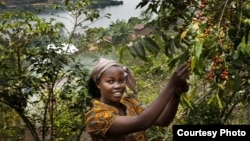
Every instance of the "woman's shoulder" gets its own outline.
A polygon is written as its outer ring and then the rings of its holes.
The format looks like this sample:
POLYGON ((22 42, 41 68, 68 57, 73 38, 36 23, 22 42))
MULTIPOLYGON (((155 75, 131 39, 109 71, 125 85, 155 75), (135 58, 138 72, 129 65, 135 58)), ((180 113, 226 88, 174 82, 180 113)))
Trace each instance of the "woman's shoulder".
POLYGON ((130 114, 133 114, 131 115, 140 114, 145 108, 145 106, 143 106, 142 102, 138 99, 136 95, 127 95, 122 99, 121 103, 125 105, 130 112, 133 111, 135 112, 130 114))
POLYGON ((130 102, 136 102, 134 101, 139 102, 140 102, 140 101, 136 95, 132 94, 127 94, 125 95, 124 95, 122 100, 130 102))
POLYGON ((121 101, 121 103, 124 103, 122 104, 133 106, 133 107, 142 106, 142 103, 139 98, 135 95, 130 94, 126 94, 121 101))

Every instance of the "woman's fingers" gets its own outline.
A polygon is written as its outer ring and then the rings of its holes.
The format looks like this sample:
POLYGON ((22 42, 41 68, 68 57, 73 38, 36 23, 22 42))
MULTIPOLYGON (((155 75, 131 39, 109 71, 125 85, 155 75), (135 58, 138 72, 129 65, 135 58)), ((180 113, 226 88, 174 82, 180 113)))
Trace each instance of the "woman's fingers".
POLYGON ((187 63, 183 63, 185 64, 181 64, 180 67, 179 65, 175 71, 178 72, 184 69, 189 66, 187 63))
POLYGON ((178 75, 176 76, 178 76, 182 79, 186 79, 188 77, 189 73, 189 65, 186 63, 185 63, 181 65, 176 69, 175 73, 178 75))

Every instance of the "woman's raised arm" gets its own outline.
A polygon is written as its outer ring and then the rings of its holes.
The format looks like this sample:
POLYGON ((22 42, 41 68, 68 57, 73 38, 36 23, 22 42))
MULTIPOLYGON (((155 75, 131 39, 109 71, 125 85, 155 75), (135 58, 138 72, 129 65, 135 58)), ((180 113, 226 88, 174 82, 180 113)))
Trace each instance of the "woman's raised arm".
POLYGON ((176 110, 178 106, 178 101, 174 100, 170 100, 175 97, 176 93, 175 94, 176 89, 183 85, 188 77, 188 69, 189 67, 187 63, 180 65, 174 72, 165 86, 157 98, 153 101, 151 105, 143 111, 140 115, 136 116, 117 116, 114 120, 111 126, 107 132, 106 135, 111 137, 120 136, 139 131, 148 129, 148 128, 152 126, 162 114, 162 113, 166 113, 166 116, 169 112, 170 113, 169 117, 163 117, 170 120, 171 120, 175 114, 176 110), (171 111, 168 111, 169 108, 175 108, 171 111))

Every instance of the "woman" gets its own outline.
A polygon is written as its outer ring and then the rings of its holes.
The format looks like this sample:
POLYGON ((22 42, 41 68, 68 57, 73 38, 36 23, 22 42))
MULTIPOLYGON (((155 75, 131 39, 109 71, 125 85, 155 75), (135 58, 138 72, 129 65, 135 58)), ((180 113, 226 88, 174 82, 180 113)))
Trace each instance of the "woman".
POLYGON ((180 94, 183 93, 183 89, 187 86, 186 80, 188 77, 188 70, 189 66, 186 63, 179 66, 171 76, 168 82, 159 95, 148 107, 144 108, 139 100, 133 95, 125 94, 127 86, 131 90, 135 92, 135 80, 132 73, 129 69, 124 67, 119 63, 113 60, 101 58, 97 63, 93 69, 88 84, 88 91, 93 100, 93 107, 85 114, 86 122, 86 129, 93 141, 147 141, 147 137, 145 133, 146 130, 153 125, 162 126, 168 126, 175 116, 178 107, 180 94))

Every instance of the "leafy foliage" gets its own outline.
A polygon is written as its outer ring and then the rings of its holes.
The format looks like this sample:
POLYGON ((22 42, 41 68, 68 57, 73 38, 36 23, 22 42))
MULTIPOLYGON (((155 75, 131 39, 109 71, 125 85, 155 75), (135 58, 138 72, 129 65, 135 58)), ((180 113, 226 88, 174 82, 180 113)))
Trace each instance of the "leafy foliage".
MULTIPOLYGON (((74 137, 74 140, 80 140, 81 136, 84 132, 84 114, 88 108, 90 101, 85 90, 85 85, 88 74, 88 72, 83 64, 75 61, 73 56, 69 54, 65 54, 62 50, 62 42, 65 42, 64 37, 61 36, 61 32, 65 26, 61 23, 55 22, 55 19, 51 19, 48 22, 35 16, 33 13, 20 11, 14 12, 6 12, 1 15, 0 36, 0 67, 0 82, 0 102, 14 109, 30 131, 35 141, 45 140, 46 138, 50 138, 50 140, 58 139, 63 140, 70 140, 74 137), (46 47, 50 44, 57 45, 58 49, 49 49, 46 47), (59 53, 61 50, 62 54, 59 53)), ((66 42, 71 42, 73 34, 69 34, 69 38, 66 42)), ((84 20, 90 20, 89 18, 84 20)))
MULTIPOLYGON (((138 8, 147 7, 146 11, 157 14, 156 18, 150 24, 155 26, 155 33, 152 33, 150 37, 155 43, 155 47, 159 46, 164 49, 165 55, 171 60, 169 65, 170 69, 174 67, 179 63, 189 62, 191 75, 190 78, 190 87, 192 88, 188 94, 182 97, 182 103, 191 108, 198 107, 203 107, 205 108, 192 109, 188 117, 194 117, 194 111, 201 109, 205 110, 208 105, 211 109, 218 108, 213 112, 203 113, 203 116, 192 119, 185 119, 191 123, 195 121, 202 121, 198 124, 210 124, 215 123, 226 124, 235 106, 245 102, 245 98, 249 99, 248 85, 248 77, 249 71, 244 67, 249 67, 249 55, 247 50, 249 35, 249 1, 216 1, 204 0, 198 1, 194 0, 188 1, 176 1, 166 0, 164 1, 141 1, 137 6, 138 8), (194 83, 198 83, 205 84, 198 86, 194 83), (194 98, 191 94, 197 93, 194 98), (194 99, 201 100, 199 103, 194 99), (209 115, 218 115, 216 117, 209 115)), ((134 55, 146 61, 148 55, 144 53, 144 46, 140 45, 139 46, 137 40, 134 45, 138 51, 130 52, 134 55)))

